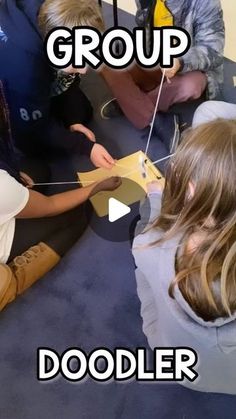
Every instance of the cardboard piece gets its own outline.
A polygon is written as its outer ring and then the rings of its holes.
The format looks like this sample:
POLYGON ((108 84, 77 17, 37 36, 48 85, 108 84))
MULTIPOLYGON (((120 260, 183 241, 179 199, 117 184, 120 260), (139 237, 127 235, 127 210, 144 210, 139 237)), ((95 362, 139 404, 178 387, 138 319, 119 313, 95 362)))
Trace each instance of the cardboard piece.
MULTIPOLYGON (((112 176, 118 176, 129 179, 137 183, 142 188, 130 188, 130 183, 125 182, 116 190, 112 192, 112 196, 114 198, 128 206, 143 199, 147 191, 147 183, 159 179, 164 185, 165 181, 160 172, 145 155, 142 151, 140 151, 121 159, 117 161, 117 165, 110 170, 102 169, 98 169, 88 172, 78 173, 78 176, 83 186, 87 186, 88 182, 92 181, 96 182, 112 176), (143 170, 140 161, 143 161, 146 173, 146 178, 144 178, 142 174, 143 170)), ((100 192, 90 199, 95 211, 100 218, 108 215, 108 201, 111 196, 111 192, 100 192)))

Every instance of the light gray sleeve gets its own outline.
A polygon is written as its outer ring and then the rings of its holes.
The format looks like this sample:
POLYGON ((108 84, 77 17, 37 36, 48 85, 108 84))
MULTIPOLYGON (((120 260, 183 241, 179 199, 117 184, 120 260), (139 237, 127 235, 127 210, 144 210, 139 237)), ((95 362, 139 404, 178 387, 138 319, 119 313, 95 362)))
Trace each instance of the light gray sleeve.
POLYGON ((160 215, 162 200, 162 193, 155 193, 146 198, 140 205, 140 213, 141 219, 138 224, 136 230, 136 236, 133 247, 133 254, 137 268, 136 271, 137 291, 141 304, 141 314, 143 321, 143 330, 148 340, 149 344, 152 349, 155 347, 155 339, 157 327, 157 309, 153 292, 149 280, 152 279, 146 277, 143 272, 147 270, 148 265, 150 261, 142 246, 146 247, 147 244, 152 241, 150 233, 140 234, 148 225, 152 224, 155 219, 160 215))
POLYGON ((140 220, 137 224, 135 235, 136 236, 141 233, 144 229, 153 223, 158 217, 160 215, 162 202, 162 193, 160 192, 158 193, 152 194, 146 197, 140 204, 140 220))
POLYGON ((138 269, 136 269, 137 292, 141 303, 141 314, 143 321, 143 331, 147 338, 149 345, 153 350, 155 346, 155 339, 157 332, 157 319, 158 321, 157 313, 157 309, 153 293, 151 288, 143 273, 138 269))
POLYGON ((193 128, 194 128, 202 124, 210 122, 215 120, 219 118, 228 119, 235 119, 236 121, 236 104, 233 104, 220 101, 207 101, 200 105, 197 109, 194 115, 193 122, 193 128))

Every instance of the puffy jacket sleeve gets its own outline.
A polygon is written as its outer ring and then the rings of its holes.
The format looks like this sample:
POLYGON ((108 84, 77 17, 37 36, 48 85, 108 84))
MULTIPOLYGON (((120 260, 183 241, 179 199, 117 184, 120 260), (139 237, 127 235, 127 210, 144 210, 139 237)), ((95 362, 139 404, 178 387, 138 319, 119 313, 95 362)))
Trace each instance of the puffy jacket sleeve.
POLYGON ((209 1, 202 1, 197 4, 199 8, 194 12, 197 14, 194 26, 194 41, 192 46, 185 56, 182 58, 183 64, 183 72, 194 71, 194 70, 207 71, 219 67, 223 62, 223 56, 225 40, 225 32, 222 9, 219 1, 207 0, 209 1))

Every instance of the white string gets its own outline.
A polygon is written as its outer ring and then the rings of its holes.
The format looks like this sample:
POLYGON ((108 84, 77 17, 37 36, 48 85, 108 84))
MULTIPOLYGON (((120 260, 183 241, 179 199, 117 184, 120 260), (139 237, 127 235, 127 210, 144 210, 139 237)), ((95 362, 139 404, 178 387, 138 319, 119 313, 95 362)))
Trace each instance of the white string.
MULTIPOLYGON (((88 184, 88 185, 98 182, 96 181, 83 181, 85 182, 77 181, 74 181, 70 182, 62 182, 44 183, 34 183, 33 186, 57 186, 66 185, 81 184, 81 185, 88 184)), ((159 163, 169 159, 175 155, 173 154, 171 154, 154 162, 150 162, 152 161, 146 163, 148 166, 153 165, 155 165, 159 163)), ((126 178, 132 174, 133 174, 139 171, 139 167, 129 172, 124 175, 121 176, 121 178, 126 178)), ((121 166, 124 167, 126 166, 121 166)))
MULTIPOLYGON (((156 103, 152 120, 151 124, 145 152, 146 157, 147 156, 153 131, 154 125, 155 120, 159 105, 165 78, 165 70, 164 68, 162 75, 161 84, 160 82, 159 90, 156 103)), ((78 184, 82 185, 86 184, 89 185, 94 183, 97 181, 83 181, 85 182, 77 181, 70 181, 68 182, 61 182, 39 183, 35 183, 34 182, 33 187, 38 186, 56 186, 71 185, 78 184)), ((165 157, 154 162, 149 163, 154 165, 164 161, 175 155, 173 154, 172 154, 165 157)), ((121 177, 121 178, 125 178, 139 171, 139 166, 138 169, 133 170, 122 176, 121 177)), ((126 168, 126 167, 116 162, 116 166, 122 168, 126 168)))
POLYGON ((89 184, 87 185, 95 183, 95 181, 83 181, 85 182, 77 181, 70 181, 68 182, 60 182, 44 183, 33 183, 33 187, 36 186, 55 186, 68 185, 79 184, 83 185, 84 184, 89 184))
POLYGON ((155 165, 171 158, 176 154, 173 154, 175 153, 171 154, 165 157, 154 162, 151 162, 151 164, 155 165))
MULTIPOLYGON (((154 125, 155 120, 159 105, 164 83, 166 70, 164 68, 162 75, 161 84, 160 82, 159 90, 156 103, 152 120, 150 127, 150 129, 146 147, 145 154, 147 156, 153 131, 154 125)), ((85 184, 89 185, 94 183, 97 181, 83 181, 85 182, 77 181, 70 181, 68 182, 62 182, 40 183, 35 183, 34 182, 33 187, 38 186, 55 186, 72 185, 76 184, 85 185, 85 184)), ((171 155, 165 157, 154 162, 149 163, 154 165, 164 161, 172 157, 175 154, 171 154, 171 155)), ((137 168, 139 169, 133 170, 122 176, 121 177, 121 178, 125 178, 139 171, 140 167, 137 168)), ((116 164, 117 167, 125 168, 126 167, 122 165, 117 163, 116 164)))
MULTIPOLYGON (((170 154, 172 155, 169 155, 163 158, 156 160, 158 161, 153 162, 149 161, 151 162, 146 162, 146 165, 150 166, 153 165, 157 165, 159 163, 169 159, 174 156, 174 154, 170 154)), ((120 177, 122 178, 126 178, 131 175, 139 171, 140 170, 140 166, 134 170, 131 171, 120 177)))
POLYGON ((159 106, 161 95, 165 78, 165 75, 166 71, 164 68, 163 70, 161 82, 159 88, 159 90, 156 103, 152 120, 149 133, 147 144, 145 152, 146 157, 147 156, 153 131, 154 125, 155 120, 156 116, 159 106))

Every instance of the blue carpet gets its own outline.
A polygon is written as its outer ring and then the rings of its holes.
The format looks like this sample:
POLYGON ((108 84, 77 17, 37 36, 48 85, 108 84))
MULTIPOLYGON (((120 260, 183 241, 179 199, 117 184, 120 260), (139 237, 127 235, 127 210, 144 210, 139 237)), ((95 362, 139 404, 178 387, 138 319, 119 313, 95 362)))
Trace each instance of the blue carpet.
MULTIPOLYGON (((60 378, 49 383, 39 384, 36 378, 36 351, 39 346, 52 347, 60 353, 70 347, 79 347, 88 352, 98 347, 106 347, 112 349, 117 346, 131 348, 148 345, 142 331, 134 274, 134 268, 129 243, 110 243, 97 236, 92 230, 88 229, 80 241, 54 271, 1 313, 0 332, 0 419, 148 419, 198 419, 202 418, 217 419, 235 419, 236 398, 222 395, 197 393, 175 385, 145 384, 133 383, 119 384, 114 382, 107 384, 99 384, 89 380, 82 384, 71 384, 60 378)), ((117 158, 135 151, 145 146, 144 133, 137 132, 124 118, 111 121, 101 121, 97 112, 93 125, 98 137, 113 153, 117 158)), ((85 83, 85 88, 91 97, 92 92, 95 109, 99 109, 99 104, 109 95, 103 83, 95 74, 91 73, 85 83)), ((55 178, 63 180, 71 175, 71 164, 77 169, 88 168, 88 161, 75 158, 72 163, 65 162, 55 163, 53 169, 55 178)), ((155 137, 152 142, 151 154, 154 158, 165 155, 167 150, 155 137)), ((120 13, 121 23, 128 26, 130 22, 130 16, 120 13)), ((105 7, 105 13, 109 21, 111 17, 111 8, 105 7)), ((226 67, 233 65, 228 62, 226 67)))

